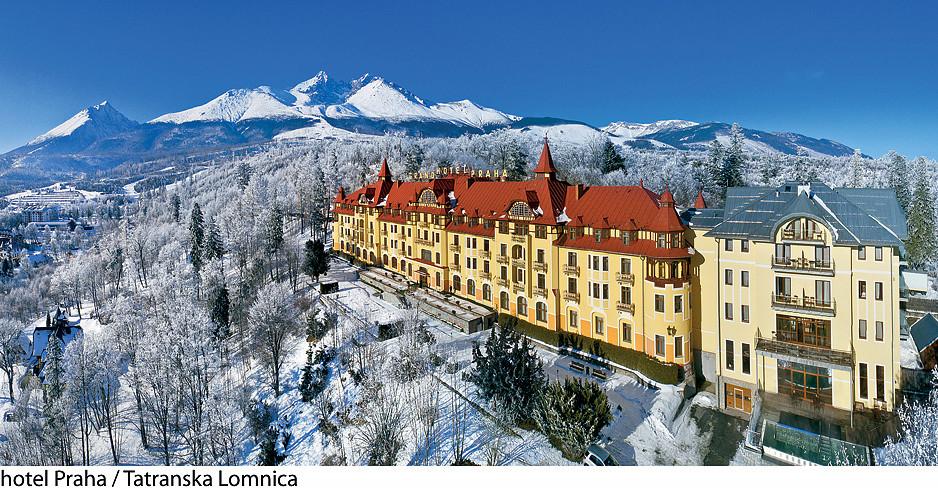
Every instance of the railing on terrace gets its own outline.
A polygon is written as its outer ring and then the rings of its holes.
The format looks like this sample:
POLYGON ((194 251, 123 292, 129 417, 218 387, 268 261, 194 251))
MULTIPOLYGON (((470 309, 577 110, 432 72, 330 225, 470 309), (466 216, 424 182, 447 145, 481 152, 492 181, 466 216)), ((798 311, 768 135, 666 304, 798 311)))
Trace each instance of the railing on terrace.
POLYGON ((772 307, 777 308, 793 310, 812 313, 819 313, 832 316, 836 314, 836 300, 819 299, 816 297, 783 294, 772 292, 772 307))
POLYGON ((772 255, 772 264, 775 269, 785 269, 810 272, 820 272, 828 274, 833 274, 834 270, 834 262, 829 259, 808 259, 803 257, 799 258, 780 258, 772 255))
POLYGON ((854 358, 851 352, 831 348, 829 341, 827 346, 816 346, 794 341, 777 338, 770 338, 758 337, 756 348, 758 353, 776 358, 780 358, 846 370, 852 370, 854 358))
POLYGON ((569 301, 576 302, 574 303, 579 303, 580 299, 580 296, 578 292, 574 292, 564 291, 563 294, 563 299, 569 301))
POLYGON ((634 273, 628 273, 618 272, 615 277, 617 282, 624 284, 634 284, 634 273))
POLYGON ((574 265, 562 264, 562 270, 563 274, 568 275, 573 275, 578 276, 580 272, 579 267, 580 266, 574 265))
POLYGON ((825 242, 826 240, 826 234, 823 230, 809 231, 799 230, 782 230, 782 240, 798 241, 825 242))
POLYGON ((616 305, 617 309, 634 315, 635 307, 634 303, 630 303, 618 302, 616 305))
POLYGON ((497 284, 500 286, 508 288, 506 287, 508 287, 510 283, 509 280, 501 278, 500 277, 497 281, 497 284))

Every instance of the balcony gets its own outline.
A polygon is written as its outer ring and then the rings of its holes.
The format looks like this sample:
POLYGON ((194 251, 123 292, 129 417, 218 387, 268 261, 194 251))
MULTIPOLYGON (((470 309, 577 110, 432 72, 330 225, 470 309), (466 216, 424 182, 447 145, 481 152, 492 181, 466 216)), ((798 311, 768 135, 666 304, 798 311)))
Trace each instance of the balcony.
POLYGON ((509 280, 501 278, 500 277, 497 281, 497 283, 499 286, 506 287, 506 288, 510 286, 509 280))
POLYGON ((563 299, 567 301, 571 301, 575 303, 579 303, 580 299, 580 297, 579 293, 575 292, 564 291, 563 294, 563 299))
POLYGON ((781 271, 811 274, 834 275, 834 262, 829 259, 808 259, 803 257, 799 258, 779 258, 772 255, 772 268, 781 271))
POLYGON ((520 243, 524 243, 527 239, 527 235, 517 234, 512 234, 510 237, 512 242, 520 243))
POLYGON ((512 284, 512 288, 514 292, 520 294, 525 292, 525 284, 523 283, 518 283, 516 282, 512 284))
POLYGON ((484 259, 490 259, 491 257, 491 252, 486 250, 479 252, 479 256, 484 259))
POLYGON ((814 297, 783 294, 772 292, 772 305, 774 309, 788 311, 811 315, 820 315, 832 317, 836 315, 836 302, 833 300, 825 300, 814 297))
POLYGON ((526 263, 525 259, 517 258, 511 260, 511 263, 513 267, 525 268, 526 267, 526 263))
POLYGON ((481 272, 480 274, 479 272, 479 277, 484 280, 491 280, 492 276, 491 277, 491 273, 487 272, 481 272))
POLYGON ((461 248, 460 244, 456 243, 449 245, 449 248, 452 252, 457 253, 461 252, 461 248))
POLYGON ((634 284, 634 273, 624 273, 620 272, 615 275, 616 281, 621 284, 626 284, 630 285, 634 284))
POLYGON ((434 242, 432 240, 420 238, 418 238, 414 241, 419 245, 420 245, 432 247, 434 246, 434 242))
POLYGON ((625 312, 634 315, 635 307, 634 303, 619 302, 616 304, 617 310, 625 312))
POLYGON ((511 261, 507 255, 497 255, 496 258, 496 262, 500 264, 507 264, 511 261))
POLYGON ((773 358, 804 364, 848 371, 853 371, 853 353, 846 351, 833 349, 829 346, 817 346, 795 341, 786 340, 778 337, 769 338, 757 337, 756 353, 773 358))
POLYGON ((533 295, 536 296, 546 297, 547 295, 547 290, 546 288, 538 287, 534 287, 532 290, 533 295))
POLYGON ((544 262, 532 262, 532 267, 534 271, 546 272, 547 270, 547 264, 544 262))
POLYGON ((453 271, 460 271, 461 267, 459 264, 453 263, 449 265, 449 269, 453 271))
POLYGON ((562 267, 562 272, 566 275, 570 275, 579 276, 580 271, 578 266, 574 265, 563 264, 562 267))
POLYGON ((818 243, 825 243, 827 238, 826 233, 821 230, 812 231, 798 230, 782 230, 782 241, 818 243))

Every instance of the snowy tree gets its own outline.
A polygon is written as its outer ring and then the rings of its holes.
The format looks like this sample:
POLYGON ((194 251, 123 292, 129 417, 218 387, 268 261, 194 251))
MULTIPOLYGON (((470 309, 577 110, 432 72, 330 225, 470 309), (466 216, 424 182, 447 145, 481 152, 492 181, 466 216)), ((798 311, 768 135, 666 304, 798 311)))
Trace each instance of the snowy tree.
POLYGON ((178 194, 173 194, 171 198, 171 212, 172 218, 175 223, 179 223, 180 219, 181 202, 178 194))
POLYGON ((192 208, 189 227, 190 238, 190 261, 195 271, 199 272, 203 264, 204 225, 203 215, 199 203, 195 202, 192 208))
POLYGON ((22 325, 13 319, 5 318, 0 318, 0 369, 6 374, 9 396, 11 403, 15 403, 14 390, 14 381, 16 368, 22 361, 25 355, 22 344, 22 325))
POLYGON ((324 248, 323 242, 319 240, 309 240, 305 243, 303 272, 318 282, 319 277, 328 272, 330 259, 324 248))
POLYGON ((923 401, 907 400, 898 410, 899 429, 896 436, 887 438, 879 462, 885 465, 910 466, 938 466, 938 372, 933 372, 933 387, 927 400, 923 401))
POLYGON ((938 238, 935 223, 935 198, 931 189, 931 180, 928 173, 927 164, 925 158, 919 158, 915 161, 914 176, 914 184, 908 217, 909 235, 906 245, 910 262, 914 267, 925 267, 934 260, 938 251, 938 238))
POLYGON ((623 169, 625 165, 625 161, 618 151, 616 147, 609 139, 605 139, 602 149, 600 169, 602 173, 606 174, 623 169))
POLYGON ((908 214, 911 201, 911 191, 909 183, 909 173, 907 160, 902 156, 898 154, 894 151, 890 151, 885 157, 888 166, 887 181, 889 187, 895 190, 898 201, 903 210, 908 214))
POLYGON ((479 392, 484 399, 493 403, 494 407, 506 416, 516 421, 528 420, 545 382, 545 378, 542 364, 528 340, 506 325, 493 327, 483 349, 477 342, 473 342, 473 366, 467 378, 479 387, 479 392))
POLYGON ((225 253, 224 243, 214 219, 209 221, 209 223, 205 238, 204 253, 205 260, 221 259, 225 253))
POLYGON ((270 379, 270 385, 276 396, 281 394, 281 371, 288 353, 295 343, 299 326, 298 322, 299 312, 294 302, 294 298, 286 283, 272 283, 262 288, 258 293, 256 299, 249 312, 250 323, 253 329, 254 340, 261 355, 261 360, 268 372, 270 379))
POLYGON ((539 399, 534 414, 534 419, 540 430, 546 434, 553 445, 559 448, 568 460, 580 462, 586 454, 587 449, 599 436, 601 430, 612 421, 612 417, 607 397, 601 387, 594 381, 575 380, 567 378, 562 382, 555 382, 548 384, 539 399))

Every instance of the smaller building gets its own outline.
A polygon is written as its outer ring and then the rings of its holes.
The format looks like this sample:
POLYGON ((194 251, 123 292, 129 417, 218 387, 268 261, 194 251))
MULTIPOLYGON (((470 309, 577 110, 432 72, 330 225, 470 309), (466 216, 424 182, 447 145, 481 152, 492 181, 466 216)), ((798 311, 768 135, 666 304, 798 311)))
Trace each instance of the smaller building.
POLYGON ((914 323, 910 329, 911 336, 920 357, 923 370, 930 371, 934 369, 938 363, 938 321, 933 314, 929 313, 914 323))
POLYGON ((34 375, 38 376, 40 380, 45 379, 42 372, 47 358, 47 350, 51 338, 57 338, 60 342, 63 353, 69 343, 81 334, 80 317, 70 317, 67 309, 58 308, 54 317, 49 317, 45 326, 35 327, 33 331, 27 364, 32 370, 34 375))
POLYGON ((25 223, 37 223, 50 222, 58 220, 60 216, 60 207, 57 205, 31 205, 23 208, 23 215, 25 223))

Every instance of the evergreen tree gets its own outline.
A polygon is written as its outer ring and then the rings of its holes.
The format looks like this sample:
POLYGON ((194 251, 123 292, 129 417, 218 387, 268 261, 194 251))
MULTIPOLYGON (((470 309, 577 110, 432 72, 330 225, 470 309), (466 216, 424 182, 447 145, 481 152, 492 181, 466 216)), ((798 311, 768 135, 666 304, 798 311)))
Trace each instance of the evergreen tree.
POLYGON ((189 227, 190 237, 190 260, 196 272, 200 271, 203 264, 202 254, 204 241, 204 221, 200 206, 196 201, 193 206, 190 217, 190 223, 189 227))
POLYGON ((328 328, 326 323, 319 321, 318 316, 319 312, 320 312, 318 308, 313 308, 307 316, 307 326, 306 331, 307 341, 315 342, 321 340, 325 335, 328 328))
POLYGON ((568 460, 579 462, 585 457, 588 446, 599 438, 601 430, 613 420, 606 394, 596 382, 567 378, 562 382, 558 381, 548 384, 538 401, 534 416, 539 429, 548 437, 552 445, 558 448, 568 460))
POLYGON ((303 272, 318 282, 320 276, 328 272, 330 259, 324 248, 324 243, 320 240, 309 240, 305 243, 304 254, 303 272))
POLYGON ((734 123, 731 128, 730 133, 730 144, 726 152, 724 160, 722 178, 724 188, 736 187, 744 185, 743 178, 743 171, 746 165, 746 157, 743 148, 745 137, 741 128, 738 124, 734 123))
POLYGON ((240 187, 243 191, 248 185, 251 177, 253 173, 253 170, 249 164, 242 160, 239 164, 237 170, 237 180, 240 187))
POLYGON ((178 194, 173 194, 171 201, 171 212, 174 223, 179 223, 180 219, 180 214, 181 202, 178 194))
POLYGON ((205 243, 204 256, 206 260, 219 259, 223 257, 225 253, 225 249, 224 244, 214 219, 209 221, 208 228, 205 238, 205 243))
POLYGON ((850 184, 851 187, 860 187, 864 186, 866 181, 865 178, 866 174, 864 161, 859 149, 855 149, 850 162, 851 171, 850 184))
POLYGON ((500 413, 518 422, 524 422, 530 419, 535 404, 546 382, 542 364, 528 340, 515 331, 510 324, 493 327, 483 350, 476 341, 472 344, 473 366, 467 378, 479 387, 479 392, 484 399, 491 402, 500 413))
POLYGON ((424 152, 423 148, 419 143, 415 143, 406 150, 404 156, 404 170, 407 175, 412 175, 419 172, 421 164, 424 160, 424 152))
POLYGON ((327 188, 324 175, 320 167, 314 167, 313 172, 311 198, 311 222, 313 237, 319 239, 325 234, 325 227, 328 221, 329 213, 330 193, 327 188))
POLYGON ((215 326, 214 335, 217 340, 224 339, 229 334, 230 320, 230 302, 228 290, 226 286, 222 285, 215 293, 212 298, 211 305, 210 316, 215 326))
POLYGON ((710 144, 708 152, 708 158, 706 162, 705 167, 707 178, 702 184, 705 191, 712 197, 718 197, 722 200, 725 196, 725 190, 722 179, 725 150, 720 142, 715 138, 710 144))
POLYGON ((52 456, 59 464, 66 465, 71 464, 70 457, 66 412, 67 406, 64 399, 66 388, 64 378, 64 351, 61 340, 54 332, 48 339, 46 350, 45 361, 42 371, 44 379, 44 403, 43 414, 45 421, 43 432, 43 438, 52 456))
POLYGON ((906 245, 910 263, 917 268, 927 268, 928 264, 935 259, 938 248, 938 239, 936 235, 934 200, 930 187, 931 183, 929 179, 926 159, 918 158, 915 163, 914 180, 915 180, 908 217, 909 237, 906 245))
POLYGON ((899 203, 903 209, 908 215, 912 196, 908 174, 909 173, 907 160, 902 156, 890 150, 887 160, 889 164, 889 169, 887 173, 888 179, 888 186, 894 189, 899 203))
POLYGON ((615 145, 608 139, 606 139, 601 150, 601 161, 600 168, 603 174, 607 174, 617 170, 622 170, 625 166, 625 160, 618 151, 615 145))
POLYGON ((284 233, 283 212, 279 206, 274 206, 271 210, 267 220, 266 233, 266 244, 268 253, 272 254, 280 251, 283 245, 284 239, 284 233))

